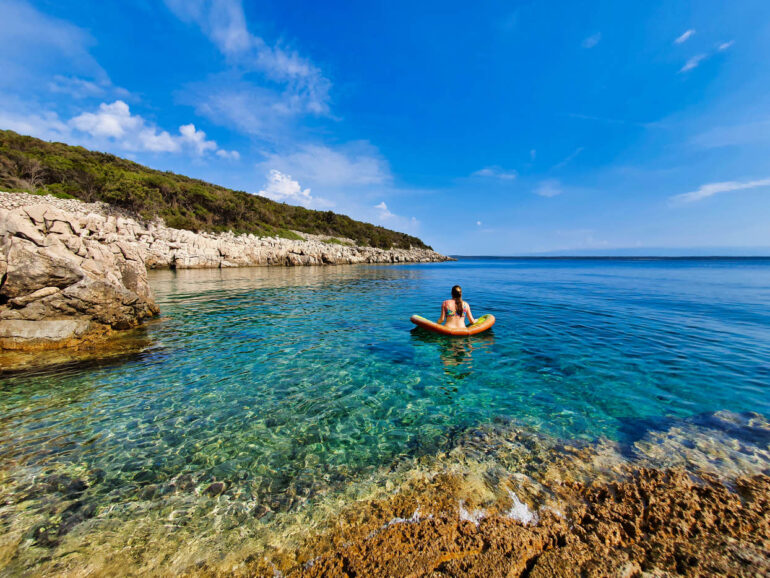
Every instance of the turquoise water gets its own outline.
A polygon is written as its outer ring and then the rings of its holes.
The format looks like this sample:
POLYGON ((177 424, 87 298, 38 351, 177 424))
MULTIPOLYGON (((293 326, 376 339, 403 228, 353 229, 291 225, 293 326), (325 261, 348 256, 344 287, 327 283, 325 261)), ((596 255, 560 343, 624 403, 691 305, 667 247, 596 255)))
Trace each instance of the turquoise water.
POLYGON ((591 440, 602 437, 628 443, 671 421, 720 411, 770 413, 770 260, 565 260, 465 259, 448 264, 152 272, 150 277, 163 317, 142 329, 151 346, 141 353, 96 364, 78 364, 0 376, 0 464, 12 476, 45 476, 58 471, 86 471, 95 503, 118 503, 148 497, 170 480, 186 480, 202 489, 213 480, 225 481, 230 491, 281 511, 336 484, 354 480, 405 457, 438 452, 467 428, 506 419, 560 438, 591 440), (460 283, 475 315, 494 313, 498 322, 490 332, 470 338, 450 338, 414 331, 408 317, 415 312, 433 319, 454 283, 460 283))

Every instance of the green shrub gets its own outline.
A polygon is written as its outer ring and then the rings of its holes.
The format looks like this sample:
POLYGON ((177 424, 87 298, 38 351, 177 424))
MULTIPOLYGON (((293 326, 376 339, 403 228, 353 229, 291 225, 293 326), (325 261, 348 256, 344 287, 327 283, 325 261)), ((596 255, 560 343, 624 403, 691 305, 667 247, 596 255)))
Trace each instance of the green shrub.
POLYGON ((292 231, 354 239, 357 244, 385 248, 427 247, 420 239, 328 211, 316 211, 277 202, 241 191, 236 191, 173 173, 154 170, 114 155, 90 151, 84 148, 22 136, 12 131, 0 131, 0 190, 10 191, 37 188, 65 198, 76 198, 90 202, 99 200, 129 209, 148 219, 161 216, 168 226, 196 231, 229 231, 259 235, 277 235, 292 239, 303 238, 292 231))

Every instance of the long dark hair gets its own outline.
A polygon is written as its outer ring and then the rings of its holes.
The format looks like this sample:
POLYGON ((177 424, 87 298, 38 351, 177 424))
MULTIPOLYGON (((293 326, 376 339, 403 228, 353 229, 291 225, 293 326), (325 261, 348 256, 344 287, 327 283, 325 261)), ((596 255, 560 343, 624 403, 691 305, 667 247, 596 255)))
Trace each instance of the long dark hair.
POLYGON ((461 287, 459 285, 455 285, 451 290, 451 294, 454 299, 456 308, 456 315, 461 316, 464 310, 463 308, 462 291, 461 287))

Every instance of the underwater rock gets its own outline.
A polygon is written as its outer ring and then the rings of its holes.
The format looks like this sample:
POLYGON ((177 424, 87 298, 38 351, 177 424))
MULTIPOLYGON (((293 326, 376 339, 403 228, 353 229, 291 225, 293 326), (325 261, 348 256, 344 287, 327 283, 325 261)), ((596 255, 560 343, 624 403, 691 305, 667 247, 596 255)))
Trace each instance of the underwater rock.
POLYGON ((140 490, 139 495, 141 499, 146 500, 151 500, 156 494, 158 490, 157 486, 153 484, 148 484, 150 485, 145 486, 140 490))
POLYGON ((225 492, 227 488, 226 483, 219 481, 210 484, 202 493, 211 497, 215 497, 225 492))

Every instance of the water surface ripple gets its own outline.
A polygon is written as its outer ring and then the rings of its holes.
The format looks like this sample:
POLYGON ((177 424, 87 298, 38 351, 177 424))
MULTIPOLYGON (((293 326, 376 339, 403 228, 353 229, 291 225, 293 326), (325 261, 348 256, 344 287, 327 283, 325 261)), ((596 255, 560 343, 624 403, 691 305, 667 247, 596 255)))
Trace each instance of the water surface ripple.
POLYGON ((152 272, 150 277, 163 317, 144 328, 151 346, 141 354, 97 364, 78 364, 0 377, 0 461, 4 471, 50 472, 60 468, 99 473, 102 498, 117 503, 141 496, 141 488, 190 474, 196 481, 222 480, 277 511, 332 485, 359 477, 409 455, 436 452, 462 430, 503 418, 561 438, 636 440, 656 423, 723 410, 770 414, 770 260, 477 260, 427 265, 179 271, 152 272), (432 319, 454 283, 461 283, 476 316, 491 312, 498 319, 493 331, 471 338, 445 338, 413 330, 408 317, 417 312, 432 319))

